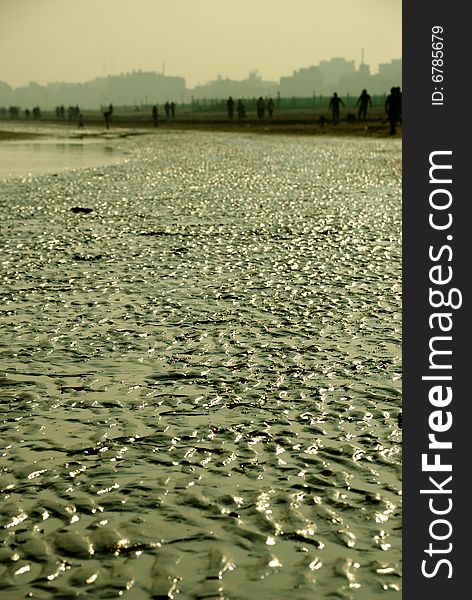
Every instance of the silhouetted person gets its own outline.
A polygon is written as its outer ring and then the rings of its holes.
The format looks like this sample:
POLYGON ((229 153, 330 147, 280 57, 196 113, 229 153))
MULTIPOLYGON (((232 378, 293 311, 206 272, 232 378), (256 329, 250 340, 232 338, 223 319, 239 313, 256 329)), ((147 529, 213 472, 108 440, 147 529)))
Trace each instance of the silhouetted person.
POLYGON ((114 105, 110 104, 108 110, 108 111, 110 114, 110 120, 113 114, 113 106, 114 105))
POLYGON ((157 105, 154 105, 152 108, 152 114, 153 126, 156 127, 158 126, 158 109, 157 105))
POLYGON ((233 120, 234 110, 234 101, 231 96, 230 96, 227 101, 227 108, 228 118, 229 120, 233 120))
POLYGON ((68 109, 68 117, 69 121, 71 121, 79 118, 80 110, 79 106, 69 106, 68 109))
POLYGON ((396 125, 401 115, 401 94, 396 87, 392 87, 389 95, 387 96, 385 104, 385 109, 387 113, 388 119, 390 126, 390 135, 395 135, 396 131, 396 125))
POLYGON ((111 118, 111 114, 108 109, 106 112, 105 110, 103 117, 104 115, 106 129, 109 129, 110 125, 111 118))
POLYGON ((399 121, 401 125, 402 123, 402 95, 401 88, 399 87, 395 87, 396 91, 399 97, 399 121))
POLYGON ((78 128, 83 129, 84 127, 84 121, 83 114, 80 114, 78 120, 78 128))
POLYGON ((262 120, 264 117, 266 105, 264 99, 260 96, 256 104, 257 116, 259 120, 262 120))
POLYGON ((242 100, 240 98, 237 103, 237 107, 238 119, 240 120, 244 119, 246 115, 245 106, 242 100))
POLYGON ((25 112, 25 119, 28 120, 30 119, 31 114, 29 109, 25 109, 24 114, 25 112))
POLYGON ((173 101, 170 105, 171 117, 173 120, 175 117, 176 104, 173 101))
POLYGON ((167 101, 164 106, 166 115, 166 119, 169 120, 170 116, 171 104, 167 101))
POLYGON ((272 98, 269 98, 267 105, 268 112, 269 116, 269 119, 272 119, 274 108, 274 102, 272 98))
POLYGON ((368 106, 372 107, 372 102, 370 96, 364 88, 355 106, 359 105, 358 115, 358 119, 366 120, 368 106))
POLYGON ((334 93, 330 100, 329 105, 330 110, 331 108, 333 123, 335 124, 339 123, 340 117, 340 106, 345 106, 341 98, 337 96, 339 95, 335 92, 334 93))

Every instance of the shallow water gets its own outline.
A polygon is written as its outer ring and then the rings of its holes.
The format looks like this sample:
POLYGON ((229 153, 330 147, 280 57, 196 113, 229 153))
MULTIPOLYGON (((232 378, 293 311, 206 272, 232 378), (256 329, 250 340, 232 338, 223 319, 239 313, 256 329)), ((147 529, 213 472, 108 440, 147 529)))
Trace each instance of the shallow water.
POLYGON ((2 600, 68 598, 115 599, 181 598, 400 599, 401 574, 401 431, 397 425, 401 406, 401 144, 396 140, 273 137, 185 132, 128 140, 128 163, 0 183, 2 288, 0 366, 1 439, 0 578, 2 600), (89 214, 71 212, 72 207, 93 208, 89 214))
POLYGON ((25 177, 36 176, 51 173, 56 173, 66 170, 87 168, 111 164, 126 160, 126 149, 121 145, 117 144, 116 140, 96 139, 64 139, 42 139, 14 141, 3 141, 0 145, 0 180, 20 176, 25 177))

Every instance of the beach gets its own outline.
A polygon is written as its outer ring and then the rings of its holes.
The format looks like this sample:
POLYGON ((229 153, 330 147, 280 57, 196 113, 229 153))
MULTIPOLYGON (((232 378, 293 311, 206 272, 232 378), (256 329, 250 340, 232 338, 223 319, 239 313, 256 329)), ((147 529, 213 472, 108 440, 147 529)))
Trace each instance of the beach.
MULTIPOLYGON (((401 596, 401 139, 376 135, 295 135, 293 122, 290 131, 231 133, 215 129, 195 132, 175 124, 139 132, 137 124, 114 123, 109 130, 86 123, 85 131, 52 124, 31 128, 30 134, 99 136, 98 146, 83 139, 83 154, 97 152, 88 167, 57 169, 57 153, 42 173, 6 177, 0 184, 3 303, 0 315, 0 398, 5 416, 2 425, 0 579, 3 600, 23 598, 118 598, 137 600, 168 597, 251 600, 255 598, 398 600, 401 596), (105 145, 113 147, 113 161, 103 159, 105 145)), ((26 145, 43 144, 38 137, 26 145)))
MULTIPOLYGON (((103 116, 100 112, 94 111, 84 115, 84 128, 80 129, 75 120, 59 119, 47 112, 39 121, 29 121, 22 119, 0 121, 0 139, 18 139, 29 131, 39 135, 53 128, 55 135, 62 135, 66 132, 75 135, 100 135, 111 132, 132 131, 142 134, 160 131, 181 131, 190 130, 213 132, 270 134, 281 135, 369 137, 383 138, 390 137, 388 121, 383 107, 374 107, 365 121, 357 119, 355 110, 343 114, 339 123, 333 123, 328 112, 320 109, 313 110, 305 109, 286 109, 275 113, 272 119, 266 117, 260 121, 252 114, 240 121, 235 117, 230 120, 224 112, 200 112, 185 110, 173 119, 166 119, 164 115, 160 114, 157 127, 153 126, 151 111, 118 111, 112 118, 110 129, 106 129, 103 116), (348 113, 355 117, 352 121, 347 120, 348 113)), ((394 138, 401 138, 402 128, 399 122, 394 138)))

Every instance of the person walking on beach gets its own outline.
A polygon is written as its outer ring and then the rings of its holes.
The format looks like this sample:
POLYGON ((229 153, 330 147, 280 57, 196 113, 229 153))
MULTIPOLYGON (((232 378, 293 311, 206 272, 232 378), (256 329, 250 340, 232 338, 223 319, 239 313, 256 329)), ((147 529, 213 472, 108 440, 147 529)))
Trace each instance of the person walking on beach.
POLYGON ((345 106, 341 98, 340 99, 335 91, 329 102, 329 107, 332 112, 332 116, 333 124, 338 124, 340 119, 340 106, 345 106))
POLYGON ((111 114, 109 110, 108 110, 104 112, 103 117, 104 115, 106 129, 109 129, 110 125, 111 118, 111 114))
POLYGON ((84 120, 82 112, 79 116, 78 123, 78 127, 79 129, 83 129, 84 127, 84 120))
POLYGON ((402 123, 402 95, 401 88, 399 87, 397 87, 395 88, 398 95, 399 107, 399 115, 398 119, 401 126, 402 123))
POLYGON ((372 102, 371 98, 366 89, 363 89, 361 94, 355 106, 359 105, 358 115, 358 119, 366 120, 368 106, 372 107, 372 102))
POLYGON ((171 114, 171 118, 174 119, 175 117, 176 104, 173 102, 171 102, 170 106, 171 114))
POLYGON ((273 99, 271 98, 269 98, 267 105, 268 112, 269 116, 269 119, 272 119, 274 108, 275 105, 273 99))
POLYGON ((157 105, 154 105, 152 108, 152 114, 153 126, 156 127, 158 126, 158 109, 157 105))
POLYGON ((385 106, 385 110, 387 114, 390 127, 390 135, 395 135, 396 131, 396 125, 401 115, 401 92, 399 92, 399 88, 392 87, 389 94, 386 99, 385 106))
POLYGON ((239 120, 243 120, 244 119, 246 115, 245 106, 242 100, 240 98, 237 103, 237 108, 238 118, 239 120))
POLYGON ((170 116, 170 110, 171 106, 169 102, 167 101, 164 106, 166 115, 166 120, 169 120, 170 116))
POLYGON ((258 98, 256 106, 257 114, 258 119, 261 120, 264 118, 265 110, 266 107, 264 99, 261 97, 258 98))
POLYGON ((227 101, 227 108, 228 118, 229 120, 233 120, 234 110, 234 102, 231 96, 230 96, 227 101))

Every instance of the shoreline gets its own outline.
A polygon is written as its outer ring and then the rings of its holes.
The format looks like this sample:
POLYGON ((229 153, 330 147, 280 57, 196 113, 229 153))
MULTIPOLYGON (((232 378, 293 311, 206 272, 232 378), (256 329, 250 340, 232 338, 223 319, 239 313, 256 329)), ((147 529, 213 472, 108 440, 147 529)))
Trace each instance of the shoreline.
POLYGON ((53 119, 43 119, 34 122, 18 121, 0 121, 0 141, 24 140, 67 135, 76 138, 118 134, 129 135, 148 135, 153 133, 190 130, 194 131, 240 133, 252 133, 264 135, 278 134, 283 135, 345 137, 368 137, 400 139, 402 135, 402 125, 398 125, 396 135, 389 135, 389 125, 386 118, 373 118, 362 121, 349 122, 342 119, 337 125, 327 121, 322 125, 317 120, 303 116, 281 117, 261 122, 251 119, 244 121, 230 121, 220 117, 198 117, 185 115, 174 120, 160 121, 156 127, 150 120, 138 119, 128 116, 116 116, 107 130, 101 117, 93 115, 85 119, 84 129, 79 129, 77 125, 68 121, 53 119), (37 131, 48 127, 54 127, 56 131, 37 131), (16 129, 3 128, 3 123, 16 129), (27 127, 34 128, 35 131, 28 131, 27 127))
POLYGON ((23 132, 10 130, 6 130, 0 129, 0 141, 28 140, 38 138, 43 138, 48 136, 44 133, 28 132, 27 131, 23 132))

